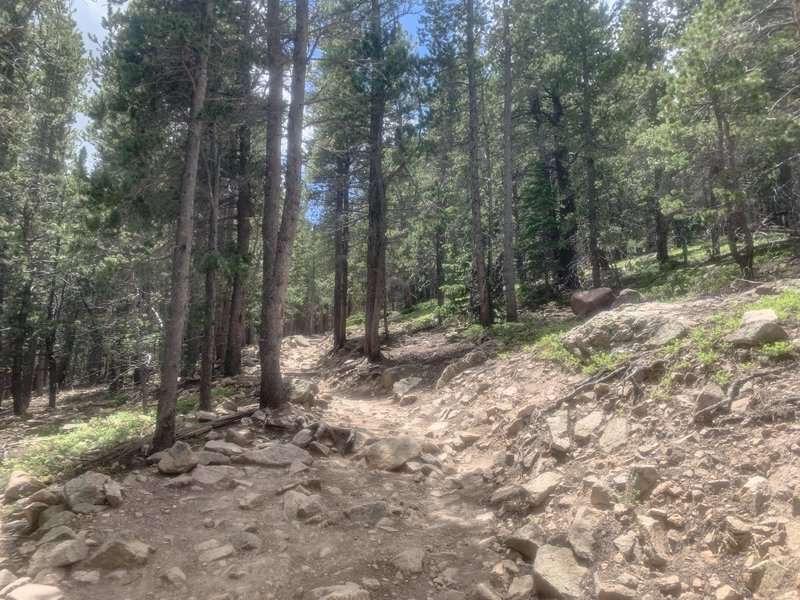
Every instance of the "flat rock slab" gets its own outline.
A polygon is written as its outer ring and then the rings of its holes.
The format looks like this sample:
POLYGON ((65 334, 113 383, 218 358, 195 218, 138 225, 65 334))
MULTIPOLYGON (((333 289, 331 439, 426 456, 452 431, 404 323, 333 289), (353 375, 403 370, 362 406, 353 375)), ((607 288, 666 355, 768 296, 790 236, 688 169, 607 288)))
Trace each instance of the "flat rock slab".
POLYGON ((583 506, 578 508, 568 531, 568 543, 572 547, 574 554, 580 558, 591 561, 594 561, 594 535, 604 518, 604 514, 601 510, 583 506))
POLYGON ((630 427, 627 419, 621 417, 617 417, 610 420, 599 440, 599 445, 604 452, 611 453, 626 445, 628 441, 630 427))
POLYGON ((9 600, 62 600, 64 597, 62 592, 54 586, 42 585, 30 583, 17 588, 7 594, 6 598, 9 600))
POLYGON ((345 583, 347 584, 318 588, 314 589, 309 592, 309 596, 310 600, 370 600, 369 592, 352 582, 345 583))
POLYGON ((373 468, 388 471, 392 471, 397 470, 404 466, 407 461, 416 459, 422 455, 422 448, 419 443, 410 436, 406 435, 401 435, 395 437, 385 438, 367 447, 365 454, 368 465, 373 468))
POLYGON ((296 461, 309 465, 313 462, 313 457, 308 451, 291 444, 282 444, 256 450, 237 456, 232 459, 234 463, 251 464, 267 467, 287 467, 296 461))
POLYGON ((582 443, 590 440, 592 436, 602 423, 604 415, 603 411, 599 410, 595 410, 590 413, 576 422, 573 433, 576 442, 582 443))
POLYGON ((127 569, 132 567, 144 565, 147 561, 149 557, 150 549, 147 545, 137 540, 123 540, 115 538, 107 541, 90 557, 86 564, 86 566, 110 569, 127 569))
POLYGON ((588 570, 578 564, 569 548, 544 545, 537 552, 533 567, 536 583, 537 592, 541 592, 543 597, 555 598, 559 600, 577 600, 585 597, 582 586, 582 581, 588 570))
POLYGON ((560 483, 562 479, 561 475, 555 472, 547 472, 540 475, 527 484, 522 486, 527 494, 527 501, 531 506, 536 507, 542 505, 550 496, 560 483))

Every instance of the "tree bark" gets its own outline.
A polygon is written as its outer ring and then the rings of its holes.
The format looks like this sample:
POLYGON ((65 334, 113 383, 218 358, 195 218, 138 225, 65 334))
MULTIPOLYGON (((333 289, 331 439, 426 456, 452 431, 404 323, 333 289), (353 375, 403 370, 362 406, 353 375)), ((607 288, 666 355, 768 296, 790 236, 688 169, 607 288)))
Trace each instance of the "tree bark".
POLYGON ((335 264, 333 310, 333 347, 334 351, 343 347, 346 340, 347 302, 348 279, 349 213, 349 187, 351 158, 348 154, 339 158, 337 165, 334 214, 334 242, 335 264))
POLYGON ((491 326, 492 318, 487 282, 482 222, 479 171, 478 125, 479 121, 477 89, 477 58, 475 48, 475 28, 476 24, 474 0, 467 0, 466 53, 468 84, 468 110, 467 141, 469 158, 467 175, 470 201, 472 232, 473 262, 476 278, 476 294, 478 302, 479 322, 482 327, 491 326))
POLYGON ((279 408, 286 400, 280 368, 280 346, 283 328, 286 296, 289 280, 294 240, 299 216, 302 187, 302 138, 306 72, 308 59, 308 0, 295 0, 296 26, 292 62, 291 96, 288 116, 287 135, 286 190, 278 237, 269 245, 275 249, 273 262, 267 265, 265 256, 264 302, 262 308, 262 338, 268 342, 261 346, 267 351, 261 355, 261 374, 260 407, 279 408))
POLYGON ((379 326, 382 305, 385 297, 385 259, 386 185, 383 169, 383 135, 384 119, 387 91, 385 76, 382 71, 381 64, 383 57, 382 20, 380 0, 371 0, 370 27, 370 59, 372 66, 370 89, 370 122, 368 212, 367 277, 366 288, 364 353, 370 361, 378 361, 381 357, 379 334, 379 326))
POLYGON ((174 443, 177 384, 180 366, 182 340, 188 311, 189 287, 189 271, 191 260, 194 208, 198 161, 202 129, 201 115, 205 102, 208 80, 208 52, 212 14, 214 5, 213 0, 205 0, 203 25, 206 29, 202 47, 196 50, 197 64, 193 74, 193 91, 188 119, 180 193, 178 221, 176 229, 176 242, 173 253, 170 286, 170 311, 166 326, 166 332, 161 370, 161 385, 158 396, 157 420, 152 445, 152 450, 161 450, 169 447, 174 443))
POLYGON ((597 206, 596 171, 594 148, 595 142, 592 111, 592 105, 593 99, 586 48, 583 48, 582 61, 582 108, 581 122, 583 137, 583 148, 586 185, 587 216, 589 237, 588 246, 592 277, 592 287, 597 288, 602 285, 601 268, 599 249, 599 230, 597 206))
MULTIPOLYGON (((236 268, 234 272, 230 305, 230 319, 225 357, 224 372, 226 377, 241 374, 242 348, 244 344, 246 295, 246 284, 250 270, 251 260, 250 246, 251 230, 250 218, 253 210, 252 203, 252 194, 249 175, 251 158, 251 128, 248 114, 239 129, 239 147, 237 185, 236 225, 237 229, 236 268)), ((248 99, 252 93, 252 78, 250 72, 251 62, 247 58, 249 53, 251 2, 246 0, 244 7, 245 13, 242 35, 246 41, 242 45, 240 53, 240 69, 238 73, 240 81, 240 92, 242 99, 248 99)))
POLYGON ((503 95, 503 246, 503 273, 506 315, 506 322, 517 322, 516 278, 513 243, 514 233, 513 204, 514 199, 513 180, 512 127, 512 75, 512 51, 510 33, 510 0, 504 0, 503 15, 503 74, 504 78, 503 95))
POLYGON ((217 297, 217 270, 216 266, 218 247, 219 193, 219 151, 215 123, 210 125, 207 172, 208 176, 208 227, 206 276, 205 285, 205 315, 203 345, 201 356, 199 400, 199 406, 201 410, 210 411, 212 402, 211 393, 211 386, 214 370, 217 297))

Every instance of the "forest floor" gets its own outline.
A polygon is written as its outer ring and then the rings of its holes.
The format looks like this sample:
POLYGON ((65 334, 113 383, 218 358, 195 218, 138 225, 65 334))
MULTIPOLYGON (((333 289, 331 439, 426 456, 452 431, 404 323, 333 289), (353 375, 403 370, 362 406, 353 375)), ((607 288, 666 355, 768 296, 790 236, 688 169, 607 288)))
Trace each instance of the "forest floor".
MULTIPOLYGON (((1 595, 18 600, 13 589, 32 580, 69 599, 141 598, 423 600, 560 598, 726 600, 749 598, 800 600, 800 360, 800 280, 785 280, 754 290, 664 304, 651 302, 620 307, 578 324, 561 310, 542 315, 538 337, 523 345, 503 330, 476 338, 438 329, 393 335, 380 365, 365 364, 354 346, 331 355, 329 337, 289 338, 284 342, 284 369, 295 378, 296 401, 262 427, 257 417, 190 441, 198 457, 223 465, 200 466, 176 478, 142 462, 110 473, 124 490, 121 506, 99 505, 59 520, 75 533, 41 542, 42 531, 18 526, 30 501, 17 502, 6 513, 0 560, 0 582, 12 583, 1 595), (741 349, 730 343, 748 310, 773 310, 788 340, 741 349), (321 432, 322 424, 356 431, 354 453, 321 432), (144 557, 135 545, 102 562, 108 540, 144 543, 144 557), (280 457, 269 468, 241 458, 261 452, 280 457)), ((220 410, 251 405, 258 375, 254 349, 249 349, 244 376, 218 381, 220 410)), ((47 413, 35 407, 33 419, 23 423, 4 421, 4 448, 9 455, 21 455, 31 432, 44 428, 47 413)), ((61 409, 60 426, 109 408, 95 396, 83 397, 61 409)))

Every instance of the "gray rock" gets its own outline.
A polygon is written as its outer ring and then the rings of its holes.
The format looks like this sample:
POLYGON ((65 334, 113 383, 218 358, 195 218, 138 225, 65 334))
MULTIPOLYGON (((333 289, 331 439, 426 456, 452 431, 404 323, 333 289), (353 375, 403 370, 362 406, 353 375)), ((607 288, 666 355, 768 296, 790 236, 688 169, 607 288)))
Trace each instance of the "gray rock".
POLYGON ((639 538, 646 560, 653 566, 658 568, 666 566, 668 562, 668 557, 670 553, 666 533, 662 525, 656 520, 650 517, 644 516, 639 516, 639 538))
POLYGON ((0 590, 1 590, 18 579, 17 576, 7 569, 2 569, 0 572, 0 590))
POLYGON ((725 394, 719 385, 713 382, 710 382, 704 386, 695 399, 695 412, 699 412, 704 410, 721 402, 725 399, 725 394))
POLYGON ((246 494, 241 498, 240 498, 238 503, 240 509, 245 510, 251 510, 259 507, 263 505, 265 500, 265 496, 260 493, 251 492, 246 494))
POLYGON ((257 450, 252 451, 233 458, 233 463, 252 464, 267 467, 287 467, 296 461, 309 465, 313 462, 313 458, 309 452, 292 444, 280 444, 257 450))
POLYGON ((216 421, 219 417, 215 412, 199 410, 195 411, 194 415, 198 422, 211 422, 216 421))
POLYGON ((37 491, 30 495, 29 500, 31 502, 41 502, 51 506, 63 503, 63 487, 59 486, 60 487, 54 487, 44 488, 37 491))
POLYGON ((231 442, 219 440, 211 440, 206 442, 203 448, 204 450, 221 454, 230 457, 236 456, 244 453, 244 449, 238 444, 231 442))
POLYGON ((640 499, 646 496, 656 485, 660 479, 659 471, 655 465, 632 465, 628 480, 628 493, 633 497, 640 499))
POLYGON ((347 518, 353 521, 361 521, 373 523, 386 516, 390 513, 389 505, 383 501, 378 501, 350 507, 345 509, 344 513, 347 518))
POLYGON ((588 442, 602 424, 604 413, 600 410, 594 410, 584 417, 578 420, 575 424, 573 433, 575 441, 579 443, 583 443, 588 442))
POLYGON ((32 583, 29 583, 15 589, 6 595, 7 600, 63 600, 63 593, 57 587, 32 583))
POLYGON ((366 460, 368 465, 373 468, 388 471, 393 471, 402 468, 407 461, 419 458, 422 453, 422 447, 411 437, 405 434, 399 436, 382 439, 374 443, 366 448, 365 453, 366 460))
POLYGON ((610 420, 598 442, 601 449, 607 453, 612 453, 628 444, 628 440, 630 427, 627 419, 620 417, 616 417, 610 420))
POLYGON ((124 540, 117 538, 112 538, 101 545, 99 549, 87 560, 86 565, 90 567, 102 568, 111 570, 116 569, 128 569, 132 567, 144 565, 148 560, 150 552, 150 547, 143 543, 137 540, 124 540))
POLYGON ((85 559, 88 554, 88 548, 82 539, 69 539, 68 540, 52 542, 40 545, 30 560, 28 568, 28 576, 33 577, 45 569, 55 567, 65 567, 73 564, 85 559))
POLYGON ((11 473, 3 498, 4 504, 10 504, 21 498, 28 496, 45 487, 45 484, 27 472, 16 470, 11 473))
POLYGON ((396 400, 399 400, 418 386, 422 382, 422 378, 418 377, 406 377, 408 378, 401 379, 393 384, 392 388, 393 394, 396 400))
POLYGON ((522 486, 527 495, 527 502, 534 507, 538 507, 546 502, 561 482, 562 478, 561 475, 555 472, 545 472, 535 478, 530 482, 522 486))
POLYGON ((106 503, 105 485, 111 478, 107 475, 100 473, 90 471, 68 481, 64 487, 64 494, 66 505, 72 510, 77 512, 75 508, 84 505, 101 505, 106 503))
POLYGON ((317 588, 313 589, 309 592, 311 600, 370 600, 370 593, 351 581, 343 585, 339 585, 317 588))
POLYGON ((509 587, 506 594, 509 600, 528 600, 531 596, 534 590, 534 578, 530 575, 522 575, 514 578, 509 587))
POLYGON ((88 585, 94 585, 100 582, 101 576, 100 571, 88 571, 78 570, 73 572, 71 576, 71 580, 81 584, 88 585))
POLYGON ((309 429, 302 429, 292 438, 291 443, 301 448, 307 448, 311 443, 314 439, 314 432, 309 429))
POLYGON ((284 495, 283 508, 287 516, 291 519, 307 519, 322 513, 324 509, 319 495, 311 495, 307 496, 299 492, 293 490, 288 492, 284 495))
POLYGON ((165 454, 158 463, 158 470, 164 474, 180 474, 188 472, 197 466, 198 462, 197 458, 189 445, 181 441, 177 441, 165 454))
POLYGON ((177 587, 181 586, 186 583, 187 578, 184 572, 178 567, 173 567, 168 570, 162 574, 162 578, 177 587))
POLYGON ((595 558, 594 549, 594 537, 604 518, 604 513, 599 510, 592 508, 583 506, 578 508, 570 526, 568 531, 567 540, 575 555, 579 558, 593 562, 595 558))
POLYGON ((230 443, 237 445, 243 448, 249 447, 251 442, 254 438, 253 432, 248 429, 240 428, 242 429, 227 429, 225 432, 225 440, 230 443))
POLYGON ((259 551, 263 546, 263 541, 260 537, 253 533, 243 531, 232 534, 229 539, 230 543, 238 552, 253 551, 259 551))
POLYGON ((525 493, 523 487, 516 485, 509 485, 497 489, 492 495, 490 499, 490 504, 495 505, 499 505, 504 503, 522 498, 525 493))
POLYGON ((612 304, 612 308, 628 304, 638 304, 644 302, 641 293, 636 290, 626 288, 621 291, 614 302, 612 304))
POLYGON ((778 324, 777 314, 771 309, 758 310, 746 312, 743 316, 741 328, 731 336, 731 342, 737 346, 758 346, 769 343, 788 340, 789 336, 785 329, 778 324))
POLYGON ((407 549, 394 556, 391 560, 392 565, 402 573, 407 575, 410 574, 418 574, 423 572, 425 556, 425 552, 420 549, 407 549))
POLYGON ((218 453, 205 450, 201 450, 196 453, 198 464, 202 466, 208 466, 231 465, 231 457, 218 453))
POLYGON ((540 530, 534 524, 529 523, 519 529, 505 539, 504 544, 506 547, 519 553, 529 562, 535 558, 538 549, 544 538, 540 530))
POLYGON ((399 367, 390 367, 383 370, 381 374, 381 386, 387 389, 391 389, 395 383, 401 379, 401 371, 399 367))
POLYGON ((111 507, 116 508, 122 505, 123 501, 123 491, 120 485, 116 482, 109 479, 104 485, 104 492, 106 501, 111 507))
POLYGON ((236 477, 240 475, 241 470, 232 466, 218 465, 199 466, 194 469, 191 474, 192 482, 199 485, 206 486, 218 485, 222 486, 230 484, 236 477))
POLYGON ((614 503, 614 499, 612 491, 605 484, 598 482, 594 484, 593 483, 590 494, 590 500, 593 505, 610 505, 614 503))
POLYGON ((23 514, 24 517, 32 527, 36 527, 38 524, 40 515, 49 508, 48 504, 41 502, 33 502, 24 507, 22 515, 23 514))
POLYGON ((44 536, 50 530, 60 526, 73 527, 77 522, 77 515, 70 511, 65 510, 60 506, 43 511, 40 517, 40 524, 38 529, 36 535, 44 536), (59 508, 60 510, 47 516, 49 510, 59 508))
POLYGON ((198 555, 198 561, 201 563, 209 563, 224 559, 234 554, 236 550, 232 544, 226 544, 218 546, 205 550, 198 555))
POLYGON ((597 288, 587 291, 577 292, 572 295, 570 303, 573 313, 581 317, 591 316, 612 305, 615 300, 615 296, 613 292, 610 288, 597 288))
POLYGON ((546 597, 554 598, 562 600, 577 600, 585 597, 582 585, 582 581, 588 570, 577 563, 571 550, 567 548, 546 545, 539 548, 537 552, 533 567, 536 583, 537 592, 546 597))

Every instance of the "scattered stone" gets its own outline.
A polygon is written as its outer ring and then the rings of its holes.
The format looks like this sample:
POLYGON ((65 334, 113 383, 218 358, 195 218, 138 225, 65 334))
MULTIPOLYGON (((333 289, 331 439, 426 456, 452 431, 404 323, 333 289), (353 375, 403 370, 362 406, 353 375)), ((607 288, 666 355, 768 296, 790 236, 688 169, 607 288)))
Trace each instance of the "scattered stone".
POLYGON ((509 485, 497 489, 492 495, 490 499, 490 504, 494 505, 498 505, 521 498, 525 492, 523 488, 517 485, 509 485))
POLYGON ((556 546, 544 545, 538 549, 533 567, 535 577, 537 593, 541 592, 544 597, 550 597, 565 600, 578 600, 584 597, 581 583, 588 570, 577 563, 570 549, 556 546))
POLYGON ((198 464, 202 466, 231 465, 231 458, 222 454, 205 450, 201 450, 196 453, 198 464))
POLYGON ((312 495, 308 496, 296 491, 289 491, 284 496, 283 508, 285 512, 290 519, 296 518, 301 520, 310 518, 322 513, 324 509, 319 495, 312 495))
POLYGON ((338 585, 313 589, 310 593, 311 600, 370 600, 370 593, 351 581, 343 585, 338 585))
POLYGON ((602 423, 604 415, 603 411, 597 410, 591 412, 586 416, 582 418, 575 423, 573 435, 576 442, 580 443, 584 443, 590 440, 602 423))
POLYGON ((177 587, 181 586, 186 583, 187 578, 184 572, 178 567, 174 567, 169 569, 162 574, 162 578, 177 587))
POLYGON ((381 385, 386 389, 391 389, 395 383, 401 379, 401 369, 398 367, 390 367, 383 370, 381 374, 381 385))
POLYGON ((225 440, 230 443, 234 444, 243 448, 250 447, 250 442, 254 439, 254 435, 252 431, 248 429, 227 429, 225 432, 225 440))
POLYGON ((628 488, 629 494, 638 499, 645 497, 656 485, 660 478, 659 472, 656 466, 652 465, 634 465, 631 468, 628 480, 628 488))
POLYGON ((679 577, 675 575, 668 576, 657 579, 656 584, 660 592, 664 595, 677 597, 680 596, 682 589, 682 584, 679 577))
POLYGON ((602 580, 595 574, 595 588, 597 600, 636 600, 637 596, 636 591, 629 588, 618 583, 602 580))
POLYGON ((29 577, 33 577, 46 568, 55 567, 65 567, 73 564, 85 559, 88 554, 88 548, 82 539, 70 539, 63 541, 51 542, 40 546, 33 555, 30 560, 27 573, 29 577))
POLYGON ((28 496, 45 487, 45 484, 27 472, 16 470, 11 473, 3 498, 4 504, 10 504, 21 498, 28 496))
POLYGON ((197 466, 198 462, 197 458, 189 445, 183 441, 178 441, 168 450, 158 463, 158 470, 164 474, 174 474, 176 475, 188 472, 197 466))
POLYGON ((612 305, 615 300, 615 296, 613 292, 610 288, 596 288, 591 290, 577 292, 572 295, 570 303, 571 308, 574 314, 581 317, 591 316, 612 305))
POLYGON ((236 532, 230 536, 229 540, 237 552, 254 551, 259 551, 263 546, 263 540, 255 534, 250 532, 243 531, 241 532, 236 532))
POLYGON ((662 525, 655 519, 645 516, 639 516, 639 538, 645 557, 651 565, 658 568, 666 566, 668 559, 670 553, 666 534, 662 525))
POLYGON ((120 485, 116 482, 110 479, 104 484, 104 491, 106 502, 113 508, 117 508, 123 504, 123 491, 120 485))
POLYGON ((99 583, 101 578, 101 575, 99 571, 90 571, 78 570, 72 572, 71 579, 74 581, 86 585, 95 585, 99 583))
POLYGON ((32 502, 25 507, 22 514, 31 527, 36 527, 38 524, 40 515, 49 508, 49 505, 42 502, 32 502))
POLYGON ((422 378, 418 377, 407 377, 394 383, 392 389, 395 400, 399 400, 418 386, 422 382, 422 378))
POLYGON ((544 504, 561 482, 562 477, 559 473, 552 472, 546 472, 540 475, 527 484, 523 485, 523 488, 527 494, 527 501, 531 506, 536 507, 544 504))
POLYGON ((526 600, 530 598, 534 588, 534 578, 530 575, 523 575, 514 578, 507 591, 507 597, 511 600, 526 600))
POLYGON ((590 500, 593 505, 601 505, 606 506, 614 504, 614 497, 611 489, 601 482, 597 482, 592 485, 590 493, 590 500))
POLYGON ((52 507, 44 511, 40 514, 39 527, 36 534, 43 536, 50 530, 61 526, 72 527, 77 521, 77 515, 71 511, 67 511, 63 507, 52 507), (59 510, 48 515, 49 511, 57 508, 59 510))
POLYGON ((418 574, 423 572, 424 561, 425 557, 425 552, 420 549, 408 549, 394 556, 391 560, 392 565, 404 574, 418 574))
POLYGON ((172 479, 167 480, 163 485, 164 488, 177 489, 190 486, 194 482, 193 477, 189 475, 184 474, 176 477, 172 479))
POLYGON ((543 539, 543 535, 534 524, 529 523, 516 531, 505 539, 504 543, 506 547, 519 553, 526 561, 530 561, 534 559, 543 539))
POLYGON ((638 304, 644 301, 643 300, 641 293, 636 290, 626 288, 621 291, 614 302, 612 304, 612 308, 628 304, 638 304))
POLYGON ((145 544, 137 540, 124 540, 117 538, 112 538, 104 543, 87 561, 87 566, 107 569, 111 570, 116 569, 127 569, 136 566, 140 566, 145 564, 149 558, 150 548, 145 544))
POLYGON ((567 533, 567 540, 575 555, 579 558, 594 562, 594 553, 593 549, 594 541, 594 535, 604 518, 604 512, 593 508, 583 506, 578 508, 567 533))
POLYGON ((265 467, 287 467, 296 461, 309 465, 313 462, 313 458, 309 452, 292 444, 280 444, 245 453, 232 459, 234 463, 253 464, 265 467))
POLYGON ((107 475, 100 473, 90 471, 68 481, 64 487, 64 496, 67 507, 74 512, 91 512, 91 505, 101 505, 106 503, 105 485, 111 478, 107 475))
POLYGON ((234 546, 230 544, 226 544, 205 550, 198 555, 198 561, 201 563, 209 563, 224 559, 234 554, 235 550, 234 546))
POLYGON ((239 508, 243 510, 251 510, 259 507, 263 505, 265 500, 265 495, 258 493, 251 492, 246 494, 241 498, 239 500, 239 508))
POLYGON ((383 501, 374 502, 345 508, 344 513, 347 518, 353 521, 357 521, 376 522, 390 513, 389 505, 383 501))
POLYGON ((606 426, 605 429, 598 442, 601 449, 606 453, 611 454, 628 444, 628 440, 630 427, 627 419, 622 417, 615 417, 610 420, 606 426))
POLYGON ((376 469, 388 471, 392 471, 397 470, 403 467, 407 461, 417 459, 422 453, 422 448, 413 438, 404 434, 399 436, 386 438, 380 440, 368 446, 365 452, 366 461, 369 466, 376 469))
POLYGON ((475 600, 502 600, 502 597, 498 594, 488 585, 484 583, 480 583, 475 587, 472 598, 475 600))
POLYGON ((2 569, 0 572, 0 590, 4 589, 5 587, 14 582, 18 579, 12 572, 6 569, 2 569))
POLYGON ((195 418, 199 422, 212 422, 217 420, 218 416, 215 412, 199 410, 194 413, 195 418))
POLYGON ((226 485, 230 483, 240 474, 240 470, 235 467, 222 465, 210 466, 201 466, 196 467, 192 472, 191 477, 192 483, 204 486, 221 485, 226 485))
POLYGON ((715 595, 716 600, 741 600, 742 595, 729 585, 724 585, 716 590, 715 595))
POLYGON ((54 489, 52 488, 43 488, 30 495, 29 500, 31 502, 41 502, 51 506, 63 503, 63 488, 54 489))

